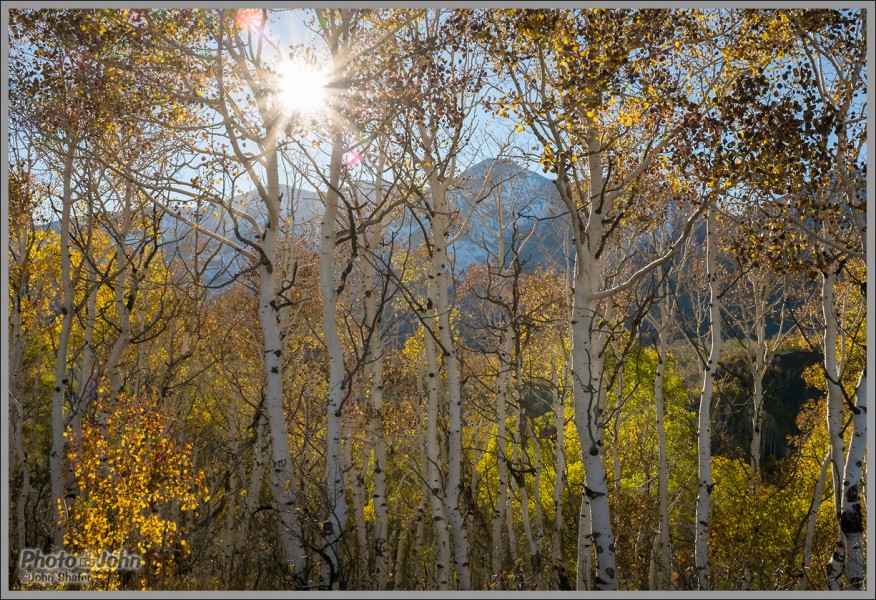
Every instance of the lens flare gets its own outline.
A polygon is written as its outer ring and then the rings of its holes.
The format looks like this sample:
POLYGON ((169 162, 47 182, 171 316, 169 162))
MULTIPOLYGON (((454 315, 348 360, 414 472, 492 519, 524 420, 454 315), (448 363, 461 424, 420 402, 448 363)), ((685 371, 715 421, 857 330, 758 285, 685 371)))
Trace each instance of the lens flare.
POLYGON ((362 154, 355 150, 351 150, 344 153, 343 158, 343 166, 348 169, 353 169, 359 166, 362 162, 363 158, 362 154))
POLYGON ((241 9, 237 11, 235 19, 236 24, 239 29, 251 31, 258 28, 262 25, 263 19, 262 11, 260 9, 249 8, 245 9, 241 9))

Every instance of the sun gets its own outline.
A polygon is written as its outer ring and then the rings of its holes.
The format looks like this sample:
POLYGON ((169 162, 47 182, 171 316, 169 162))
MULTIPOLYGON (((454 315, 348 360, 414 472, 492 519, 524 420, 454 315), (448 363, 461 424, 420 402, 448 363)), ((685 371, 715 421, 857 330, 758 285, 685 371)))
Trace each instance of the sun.
POLYGON ((325 108, 326 94, 329 77, 325 71, 303 61, 285 61, 278 66, 279 85, 278 90, 278 100, 285 110, 291 113, 308 114, 313 114, 325 108))

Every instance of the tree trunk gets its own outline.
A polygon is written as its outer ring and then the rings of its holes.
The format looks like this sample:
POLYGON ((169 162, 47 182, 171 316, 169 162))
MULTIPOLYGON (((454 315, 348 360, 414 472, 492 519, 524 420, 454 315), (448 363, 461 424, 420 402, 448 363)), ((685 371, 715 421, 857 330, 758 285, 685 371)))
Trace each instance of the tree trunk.
POLYGON ((856 393, 857 399, 853 412, 853 429, 845 464, 840 519, 841 532, 845 539, 846 557, 844 571, 847 588, 859 590, 863 589, 865 570, 865 563, 863 553, 863 517, 861 505, 861 486, 866 444, 867 410, 866 369, 860 375, 856 393))
MULTIPOLYGON (((582 493, 582 501, 579 514, 577 568, 577 591, 583 591, 592 589, 592 553, 591 522, 590 502, 589 497, 586 493, 582 493)), ((584 488, 587 484, 585 477, 584 488)))
MULTIPOLYGON (((369 430, 374 462, 373 471, 373 488, 372 499, 375 517, 375 523, 373 539, 374 551, 374 581, 375 589, 385 589, 388 575, 388 561, 389 525, 388 521, 386 483, 387 456, 385 434, 383 396, 384 354, 382 334, 382 321, 379 317, 377 299, 381 291, 372 255, 378 252, 383 238, 383 224, 377 224, 370 235, 366 239, 366 258, 363 264, 365 292, 365 324, 373 329, 367 353, 368 360, 367 369, 370 376, 370 425, 369 430)), ((382 188, 379 180, 375 201, 380 202, 382 198, 382 188)))
POLYGON ((19 280, 13 285, 10 277, 9 345, 9 359, 10 393, 20 393, 19 372, 22 367, 26 345, 22 317, 23 303, 25 299, 30 278, 26 266, 29 260, 29 247, 31 243, 29 225, 21 226, 16 239, 9 239, 10 248, 16 246, 15 251, 9 250, 10 264, 10 271, 13 266, 19 270, 19 280))
POLYGON ((836 279, 835 265, 831 264, 822 272, 822 305, 825 327, 823 342, 824 350, 824 366, 827 391, 827 418, 830 443, 831 470, 834 494, 834 504, 839 530, 834 552, 827 566, 828 589, 837 590, 842 589, 842 581, 846 552, 841 520, 843 491, 842 482, 846 448, 842 433, 844 396, 840 383, 840 376, 837 352, 838 323, 835 308, 835 292, 834 287, 836 279))
POLYGON ((427 329, 424 333, 424 348, 427 371, 425 381, 427 392, 426 437, 427 484, 429 489, 429 498, 435 535, 436 557, 436 590, 447 590, 449 586, 451 553, 450 544, 445 514, 444 493, 441 477, 438 432, 438 419, 439 397, 438 383, 439 375, 435 343, 427 329))
MULTIPOLYGON (((276 281, 277 248, 280 226, 280 192, 277 151, 268 152, 266 157, 267 165, 266 172, 268 197, 262 199, 267 209, 268 214, 262 238, 262 261, 257 270, 259 278, 259 301, 258 314, 263 337, 265 377, 265 403, 272 444, 271 488, 277 517, 278 537, 282 550, 283 557, 298 585, 306 584, 301 579, 306 567, 297 512, 297 505, 287 422, 284 411, 283 350, 278 317, 278 297, 276 281)), ((275 131, 272 148, 276 148, 275 131)))
POLYGON ((70 237, 72 202, 73 143, 67 146, 68 154, 65 158, 62 183, 62 209, 59 227, 59 236, 61 271, 61 324, 55 356, 54 384, 52 391, 52 442, 50 456, 50 478, 51 482, 50 515, 52 519, 53 545, 57 550, 63 547, 65 528, 63 524, 67 509, 64 505, 65 477, 65 400, 68 381, 68 353, 73 321, 74 287, 71 270, 70 237))
POLYGON ((506 412, 509 390, 508 380, 511 356, 513 352, 514 340, 509 328, 504 332, 504 340, 500 351, 497 380, 497 429, 496 442, 498 482, 496 505, 493 516, 492 543, 492 573, 494 581, 498 580, 503 570, 505 558, 508 553, 508 545, 503 543, 503 532, 505 528, 506 511, 508 502, 508 488, 507 423, 506 412))
MULTIPOLYGON (((83 417, 94 389, 94 375, 96 360, 93 341, 96 322, 98 286, 95 281, 88 281, 86 285, 88 289, 88 296, 86 304, 86 321, 83 334, 81 359, 79 365, 79 373, 76 389, 71 408, 70 426, 72 437, 70 442, 72 450, 77 456, 81 456, 82 448, 82 429, 83 417)), ((66 495, 69 500, 75 500, 78 492, 78 483, 76 479, 74 465, 68 462, 66 483, 67 487, 66 495)), ((90 276, 97 277, 89 266, 90 262, 85 264, 90 276)))
MULTIPOLYGON (((9 355, 9 403, 11 428, 10 443, 9 472, 10 479, 14 474, 17 461, 21 468, 22 480, 15 506, 16 532, 16 543, 11 547, 20 551, 26 547, 25 509, 30 490, 30 468, 27 456, 24 450, 24 409, 19 399, 22 389, 23 372, 21 370, 26 342, 23 334, 22 313, 22 304, 26 287, 24 269, 22 269, 22 280, 14 291, 10 293, 9 340, 10 344, 9 355)), ((17 266, 23 267, 26 259, 28 240, 28 230, 24 228, 18 241, 17 255, 9 253, 20 261, 17 266)))
POLYGON ((755 312, 756 320, 756 351, 752 374, 753 378, 752 413, 752 437, 750 449, 753 487, 756 492, 759 478, 761 459, 761 449, 762 431, 764 420, 764 399, 763 382, 766 371, 767 346, 766 331, 766 308, 767 298, 760 298, 757 291, 754 300, 756 304, 755 312))
MULTIPOLYGON (((572 343, 571 354, 575 424, 580 443, 586 483, 583 489, 581 515, 580 523, 589 524, 590 532, 579 532, 578 568, 589 561, 591 546, 596 548, 596 565, 595 590, 610 590, 617 589, 615 547, 611 524, 607 475, 605 467, 603 442, 605 425, 602 418, 604 393, 602 388, 604 339, 598 332, 600 328, 597 295, 600 290, 601 265, 598 254, 604 231, 602 215, 615 192, 606 192, 601 157, 602 148, 597 132, 591 131, 587 135, 589 183, 589 217, 586 227, 579 221, 577 202, 565 194, 564 201, 572 214, 576 251, 572 314, 570 322, 572 343)), ((579 585, 583 582, 579 572, 579 585)))
POLYGON ((613 485, 615 493, 619 494, 621 490, 622 476, 622 467, 620 457, 619 442, 621 423, 621 412, 624 390, 624 369, 623 364, 618 365, 616 401, 612 435, 612 455, 613 485))
POLYGON ((433 177, 431 190, 434 207, 432 218, 432 246, 431 268, 434 286, 433 302, 438 325, 437 336, 443 352, 449 395, 448 472, 445 496, 448 514, 453 532, 455 565, 457 578, 457 590, 467 590, 471 587, 468 557, 468 539, 466 523, 460 507, 460 493, 462 489, 462 466, 463 462, 462 435, 462 394, 456 345, 453 336, 450 317, 451 307, 449 299, 450 277, 450 261, 447 250, 447 243, 449 235, 449 209, 447 204, 445 184, 433 177))
POLYGON ((564 431, 565 427, 564 402, 564 396, 559 391, 559 380, 555 363, 552 370, 553 384, 553 399, 554 427, 556 431, 554 446, 555 475, 553 488, 554 520, 550 559, 555 575, 555 582, 558 588, 566 583, 566 569, 564 553, 563 518, 563 495, 566 485, 566 464, 564 431))
POLYGON ((15 414, 13 424, 13 442, 15 453, 22 470, 22 481, 16 501, 16 547, 20 553, 27 546, 26 531, 26 522, 25 518, 27 501, 30 493, 30 467, 28 458, 23 448, 24 441, 23 437, 24 417, 24 410, 22 405, 16 398, 9 396, 10 407, 14 409, 15 414))
POLYGON ((114 287, 114 300, 117 316, 119 320, 119 332, 107 359, 107 371, 110 382, 110 391, 112 398, 121 393, 125 386, 124 378, 121 371, 120 364, 124 351, 132 341, 131 312, 131 307, 136 296, 136 286, 130 290, 131 300, 126 295, 129 277, 131 281, 132 287, 136 285, 136 278, 130 276, 131 271, 126 250, 127 238, 131 231, 133 218, 131 205, 133 198, 134 190, 133 181, 126 181, 124 200, 122 207, 122 223, 118 231, 118 237, 116 244, 115 260, 117 272, 117 277, 114 287))
POLYGON ((343 471, 346 476, 348 487, 352 490, 353 512, 357 546, 356 550, 357 564, 356 572, 357 578, 352 580, 354 589, 362 589, 371 583, 368 570, 369 556, 369 549, 367 525, 365 518, 365 473, 368 467, 367 455, 364 459, 362 467, 358 470, 353 457, 353 427, 349 424, 344 427, 347 431, 342 451, 343 465, 343 471))
POLYGON ((806 535, 803 546, 803 556, 801 573, 798 585, 798 590, 807 590, 809 582, 809 576, 812 548, 816 526, 818 513, 821 505, 827 470, 830 463, 830 453, 823 460, 819 476, 813 493, 813 497, 808 514, 808 521, 806 535))
POLYGON ((327 411, 327 425, 326 478, 329 516, 327 522, 323 524, 323 532, 328 556, 331 563, 323 572, 323 586, 327 589, 333 589, 338 582, 340 565, 337 554, 337 544, 347 520, 348 510, 345 497, 341 464, 342 412, 344 367, 343 352, 338 331, 337 305, 339 292, 334 271, 334 255, 336 244, 336 221, 338 213, 339 190, 343 152, 343 139, 340 131, 336 126, 333 135, 328 189, 325 194, 325 209, 320 230, 319 276, 322 301, 322 326, 329 362, 329 377, 327 411))
POLYGON ((752 401, 752 436, 750 448, 751 460, 752 480, 756 489, 759 476, 761 460, 762 430, 764 420, 763 407, 763 377, 760 370, 754 373, 752 401))
POLYGON ((94 378, 96 359, 93 339, 96 322, 98 286, 93 282, 89 282, 88 299, 86 305, 86 322, 83 334, 82 353, 79 365, 79 377, 77 383, 75 398, 76 405, 72 417, 71 422, 73 433, 74 444, 78 444, 81 439, 81 430, 83 414, 87 408, 88 401, 93 392, 94 378))
POLYGON ((714 381, 720 357, 722 339, 720 307, 721 303, 716 261, 717 253, 716 209, 712 206, 708 209, 707 222, 707 247, 706 266, 710 297, 709 312, 711 339, 711 348, 708 363, 705 367, 698 419, 698 487, 696 511, 695 563, 699 590, 711 590, 711 580, 708 543, 712 491, 714 486, 711 471, 711 405, 714 387, 714 381))
MULTIPOLYGON (((595 548, 597 569, 594 590, 613 590, 617 588, 615 550, 609 508, 607 475, 603 459, 604 424, 601 417, 600 392, 602 381, 602 343, 595 334, 598 319, 595 301, 591 299, 593 290, 590 286, 595 284, 589 261, 584 258, 578 260, 574 298, 572 325, 572 362, 573 390, 575 406, 575 422, 580 442, 586 480, 582 496, 581 514, 589 513, 589 531, 579 533, 579 566, 583 563, 581 553, 590 551, 591 544, 595 548)), ((582 519, 580 523, 587 523, 588 519, 582 519)))
POLYGON ((514 450, 514 461, 516 468, 514 479, 520 497, 522 526, 527 549, 527 560, 523 563, 534 573, 538 569, 539 555, 533 533, 530 516, 528 491, 526 485, 525 473, 528 468, 526 452, 528 444, 528 436, 526 432, 525 419, 521 409, 518 419, 518 434, 514 450))
POLYGON ((667 444, 665 426, 664 387, 664 379, 666 356, 666 348, 663 342, 663 336, 659 335, 657 341, 657 348, 658 360, 656 370, 654 386, 655 400, 655 418, 658 440, 658 510, 659 528, 658 541, 656 545, 656 589, 661 590, 671 589, 671 559, 672 551, 669 527, 669 500, 667 458, 667 444))

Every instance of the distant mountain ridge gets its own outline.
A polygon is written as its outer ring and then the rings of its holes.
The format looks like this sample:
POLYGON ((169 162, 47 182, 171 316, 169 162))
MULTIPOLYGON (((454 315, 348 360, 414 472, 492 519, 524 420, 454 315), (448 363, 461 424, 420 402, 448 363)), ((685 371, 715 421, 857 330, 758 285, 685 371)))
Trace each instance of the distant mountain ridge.
MULTIPOLYGON (((505 251, 504 264, 508 265, 512 259, 512 246, 519 246, 526 239, 519 257, 528 270, 547 260, 555 261, 562 260, 566 229, 562 205, 552 181, 509 160, 488 159, 474 165, 458 176, 448 190, 448 198, 460 218, 470 215, 465 229, 450 249, 457 271, 464 271, 470 264, 486 262, 490 253, 495 253, 502 235, 505 251)), ((296 228, 317 228, 324 209, 319 192, 281 185, 283 229, 288 234, 297 235, 296 228)), ((252 226, 246 219, 234 218, 229 211, 205 203, 199 211, 193 208, 181 209, 181 214, 200 228, 224 237, 242 247, 248 247, 237 235, 256 244, 252 226)), ((204 274, 207 284, 218 286, 232 279, 235 273, 247 268, 247 259, 236 250, 215 240, 205 242, 207 254, 216 253, 204 274)), ((193 227, 165 212, 160 226, 168 254, 184 253, 184 249, 178 246, 193 233, 193 227)), ((252 190, 234 199, 234 207, 252 216, 263 226, 268 218, 256 191, 252 190)), ((395 229, 416 242, 423 232, 409 224, 397 223, 395 229)))

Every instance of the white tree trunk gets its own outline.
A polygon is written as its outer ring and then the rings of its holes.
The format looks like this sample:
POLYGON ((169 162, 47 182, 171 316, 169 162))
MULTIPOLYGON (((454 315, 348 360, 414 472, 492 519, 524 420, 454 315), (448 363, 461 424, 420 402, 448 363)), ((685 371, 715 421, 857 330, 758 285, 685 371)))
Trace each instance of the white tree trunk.
POLYGON ((283 347, 278 317, 278 297, 276 277, 278 252, 277 248, 280 228, 280 193, 276 137, 271 145, 275 150, 268 153, 266 173, 268 198, 261 198, 267 209, 268 217, 262 236, 262 261, 257 270, 259 279, 258 316, 263 335, 265 376, 265 403, 272 444, 271 488, 277 517, 278 535, 284 559, 297 583, 303 585, 302 577, 306 567, 306 559, 303 550, 297 511, 297 504, 287 422, 283 405, 284 393, 283 370, 283 347))
POLYGON ((329 519, 323 526, 327 553, 331 562, 323 572, 323 584, 326 589, 332 589, 338 581, 340 564, 337 555, 337 544, 347 520, 348 512, 345 496, 341 461, 343 381, 344 373, 343 352, 338 331, 337 304, 338 300, 337 279, 334 273, 334 255, 336 244, 336 221, 338 213, 339 189, 343 151, 343 137, 336 127, 333 137, 328 188, 325 193, 325 208, 320 231, 319 276, 322 301, 322 326, 329 362, 329 372, 326 433, 327 439, 326 462, 326 480, 328 499, 329 519))
POLYGON ((763 404, 764 400, 763 391, 763 377, 761 369, 759 369, 753 374, 752 413, 752 437, 750 446, 752 479, 756 489, 759 477, 761 461, 762 429, 764 421, 763 404))
POLYGON ((25 518, 27 501, 30 493, 30 468, 28 459, 23 447, 24 441, 23 437, 24 411, 22 404, 15 398, 10 396, 10 408, 14 409, 13 434, 12 438, 15 455, 18 460, 22 470, 22 480, 16 503, 16 522, 17 548, 19 552, 26 547, 26 523, 25 518))
POLYGON ((662 335, 658 336, 657 343, 658 360, 656 370, 654 386, 655 400, 655 419, 658 441, 658 510, 659 528, 658 539, 655 550, 656 554, 656 589, 661 590, 671 589, 671 559, 672 551, 669 527, 669 500, 667 458, 667 444, 665 427, 664 382, 666 351, 662 335))
MULTIPOLYGON (((416 523, 416 528, 414 536, 415 544, 409 553, 410 557, 409 563, 415 567, 418 567, 418 560, 421 561, 421 555, 425 549, 424 541, 426 528, 425 507, 425 501, 426 495, 424 494, 418 509, 418 515, 416 523)), ((407 572, 403 570, 402 574, 407 581, 407 572)), ((410 539, 408 543, 410 548, 410 539)))
MULTIPOLYGON (((586 475, 586 483, 583 491, 581 514, 589 513, 589 532, 579 532, 579 566, 582 562, 581 553, 589 553, 591 546, 595 548, 597 569, 594 590, 613 590, 617 588, 615 550, 610 515, 608 496, 608 483, 604 460, 603 440, 604 434, 600 402, 602 379, 602 344, 595 332, 597 328, 596 302, 591 299, 595 273, 591 274, 592 263, 585 258, 578 259, 578 271, 576 277, 572 323, 572 371, 575 408, 575 422, 581 446, 582 458, 586 475)), ((582 518, 580 522, 586 524, 587 520, 582 518)))
POLYGON ((825 375, 827 390, 827 417, 830 446, 831 465, 830 470, 833 484, 834 502, 839 531, 835 548, 827 567, 827 581, 829 590, 838 590, 842 588, 842 578, 845 560, 845 541, 842 531, 841 516, 843 492, 842 482, 845 460, 845 442, 842 434, 844 397, 840 382, 840 375, 837 351, 838 322, 836 314, 834 285, 836 280, 835 265, 830 264, 822 274, 822 305, 825 327, 823 342, 825 375))
MULTIPOLYGON (((417 457, 417 465, 419 469, 420 493, 421 500, 418 506, 419 511, 415 543, 408 542, 411 551, 405 561, 406 565, 416 565, 420 554, 425 554, 426 512, 426 502, 429 502, 429 514, 434 528, 435 504, 432 499, 431 476, 430 467, 432 463, 429 442, 430 425, 428 421, 428 406, 431 402, 427 370, 427 354, 429 350, 424 341, 424 352, 418 363, 417 376, 417 389, 420 393, 420 401, 414 403, 414 409, 419 423, 426 423, 425 427, 418 428, 417 434, 419 443, 417 457)), ((432 562, 437 564, 438 535, 437 531, 431 543, 436 560, 432 562)), ((438 442, 436 439, 434 449, 436 466, 438 463, 438 442)), ((446 518, 442 509, 440 513, 446 532, 446 518)), ((435 431, 437 431, 437 400, 436 403, 436 422, 435 431)), ((396 501, 396 512, 398 512, 398 495, 396 501)), ((429 335, 424 327, 423 335, 429 335)), ((449 549, 449 537, 445 546, 449 549)), ((424 568, 424 580, 428 578, 424 568)), ((403 573, 405 580, 407 575, 403 573)))
MULTIPOLYGON (((96 360, 93 340, 96 322, 98 286, 94 281, 86 282, 89 291, 86 306, 86 321, 83 335, 81 355, 77 385, 71 408, 72 413, 69 420, 72 437, 69 441, 72 450, 77 456, 81 456, 82 446, 82 429, 83 417, 88 405, 88 401, 93 391, 96 360)), ((78 484, 75 474, 75 466, 68 461, 66 482, 67 488, 66 493, 67 499, 74 500, 78 493, 78 484)), ((86 267, 90 276, 97 277, 87 262, 86 267)))
POLYGON ((564 556, 563 523, 563 495, 566 485, 566 464, 564 431, 565 427, 565 422, 563 394, 559 394, 559 379, 555 363, 552 370, 553 384, 553 401, 554 423, 556 434, 554 446, 555 475, 553 488, 554 520, 550 558, 555 575, 556 585, 566 578, 566 569, 564 556))
POLYGON ((721 351, 722 339, 720 306, 721 302, 719 284, 716 270, 717 244, 716 217, 717 211, 713 206, 708 209, 707 222, 707 247, 706 266, 710 297, 709 312, 711 339, 711 348, 708 363, 705 367, 704 378, 698 417, 698 486, 696 510, 695 563, 699 590, 711 590, 708 540, 713 484, 711 469, 711 406, 716 372, 721 351))
POLYGON ((83 413, 87 407, 87 401, 93 390, 96 361, 94 342, 94 334, 96 322, 98 286, 90 281, 89 286, 88 299, 86 305, 86 321, 83 334, 82 353, 79 365, 79 377, 77 383, 75 413, 72 417, 72 424, 74 443, 77 444, 81 437, 81 429, 83 413))
MULTIPOLYGON (((365 323, 373 329, 367 353, 368 362, 367 369, 370 379, 369 393, 370 397, 370 438, 373 454, 373 486, 372 499, 375 517, 375 523, 373 539, 374 553, 374 585, 377 590, 385 589, 388 575, 389 541, 386 482, 387 458, 385 432, 383 399, 384 395, 384 353, 382 335, 382 321, 378 316, 378 307, 377 300, 380 293, 377 270, 374 265, 375 259, 368 255, 378 253, 383 236, 383 225, 378 223, 366 240, 366 258, 363 265, 365 288, 365 323)), ((379 182, 375 193, 378 203, 382 198, 382 189, 379 182)))
MULTIPOLYGON (((582 501, 579 514, 577 568, 577 583, 576 590, 583 591, 592 589, 592 549, 591 526, 591 509, 589 497, 586 493, 582 493, 582 501)), ((586 487, 587 483, 585 478, 584 486, 586 487)))
MULTIPOLYGON (((507 540, 507 546, 509 549, 509 556, 513 559, 519 550, 518 537, 515 527, 514 510, 513 511, 514 499, 512 483, 509 479, 508 486, 508 493, 506 494, 505 515, 505 524, 507 540)), ((512 464, 514 459, 514 446, 512 441, 512 445, 510 451, 509 464, 512 464)))
POLYGON ((610 514, 607 473, 605 468, 603 443, 605 424, 602 417, 604 392, 602 388, 604 339, 599 333, 598 296, 601 279, 601 263, 597 255, 604 231, 602 214, 615 193, 605 191, 601 154, 601 143, 595 131, 590 131, 587 138, 588 151, 589 189, 589 218, 585 228, 578 219, 577 203, 566 194, 564 200, 572 215, 576 250, 573 301, 571 321, 571 361, 574 407, 574 419, 580 443, 586 481, 582 495, 582 518, 579 524, 579 589, 588 589, 582 588, 581 565, 589 561, 591 546, 596 549, 596 572, 594 589, 611 591, 617 589, 616 556, 610 514), (580 531, 581 526, 589 522, 589 532, 580 531))
POLYGON ((64 465, 65 461, 65 399, 68 380, 68 353, 73 321, 74 287, 71 271, 70 237, 72 201, 73 144, 68 144, 68 154, 65 158, 62 183, 62 209, 59 227, 59 235, 61 271, 61 325, 55 355, 54 383, 52 391, 52 442, 49 461, 51 486, 50 513, 53 524, 53 546, 58 549, 62 548, 65 529, 62 520, 67 511, 64 505, 65 475, 64 465))
POLYGON ((762 431, 764 421, 764 396, 763 383, 766 372, 768 353, 769 352, 766 335, 766 306, 769 299, 760 295, 767 293, 755 283, 755 297, 756 341, 755 360, 752 366, 753 387, 752 404, 752 437, 750 449, 753 486, 756 492, 759 479, 761 459, 762 431))
POLYGON ((462 489, 462 466, 463 462, 462 437, 462 393, 456 345, 453 336, 450 317, 451 305, 449 299, 450 277, 450 261, 447 250, 449 234, 449 223, 445 184, 432 177, 431 193, 434 206, 432 221, 432 247, 431 268, 434 286, 433 302, 437 320, 437 336, 442 348, 449 392, 448 472, 445 496, 448 514, 453 532, 455 565, 457 578, 457 589, 467 590, 471 587, 468 557, 468 539, 466 523, 460 507, 460 493, 462 489))
POLYGON ((9 338, 9 360, 10 390, 19 391, 18 380, 19 371, 22 367, 26 345, 22 319, 23 303, 27 294, 27 289, 30 278, 26 266, 30 259, 28 249, 31 242, 29 225, 24 225, 19 228, 17 239, 10 239, 9 263, 10 271, 13 266, 19 270, 19 279, 14 287, 10 285, 9 338), (14 251, 10 248, 15 247, 14 251))
POLYGON ((820 473, 813 493, 813 497, 808 514, 808 521, 806 534, 803 546, 803 556, 800 580, 798 584, 798 590, 807 590, 809 582, 809 573, 811 560, 812 548, 816 526, 818 513, 821 505, 827 470, 830 464, 830 454, 827 454, 822 462, 820 473))
MULTIPOLYGON (((119 394, 125 388, 125 383, 120 366, 123 353, 132 340, 131 312, 126 295, 128 283, 130 277, 132 286, 136 286, 136 278, 130 276, 131 271, 129 267, 126 249, 127 239, 132 227, 132 203, 134 191, 133 181, 127 180, 125 188, 125 193, 122 207, 122 223, 117 232, 118 238, 116 242, 115 265, 117 272, 117 277, 114 287, 114 300, 116 312, 119 322, 119 332, 112 347, 107 360, 107 371, 110 382, 110 392, 113 397, 119 394)), ((136 297, 136 289, 131 289, 130 294, 136 297)))
POLYGON ((503 569, 505 559, 508 554, 508 546, 503 541, 503 532, 505 528, 506 511, 508 502, 508 491, 507 420, 506 409, 508 402, 509 389, 508 380, 511 356, 513 352, 514 342, 513 336, 509 328, 504 331, 504 338, 500 352, 497 379, 497 436, 496 434, 498 485, 495 510, 493 516, 492 541, 492 573, 494 580, 498 579, 503 569))
POLYGON ((17 461, 22 473, 22 482, 16 502, 16 548, 20 551, 26 546, 25 510, 30 491, 30 465, 24 449, 24 408, 19 399, 23 385, 23 367, 26 344, 22 315, 23 305, 27 292, 29 277, 26 267, 29 260, 30 228, 29 224, 18 227, 18 235, 14 240, 10 238, 10 248, 15 247, 15 251, 9 251, 11 269, 15 265, 19 270, 20 279, 10 291, 9 339, 9 396, 10 422, 12 426, 9 449, 9 471, 10 477, 14 472, 17 461))
MULTIPOLYGON (((436 590, 447 590, 450 582, 451 562, 451 549, 445 513, 444 492, 441 475, 438 430, 439 389, 438 384, 439 375, 435 343, 427 329, 424 333, 424 350, 426 357, 426 371, 425 383, 427 391, 426 439, 427 482, 435 537, 436 557, 436 590)), ((435 326, 434 318, 431 325, 435 326)))
POLYGON ((853 429, 845 464, 840 520, 841 531, 845 539, 846 556, 844 570, 847 588, 861 590, 863 586, 866 567, 863 554, 863 515, 861 505, 863 463, 866 449, 867 407, 866 370, 861 373, 856 392, 857 400, 853 412, 853 429))
POLYGON ((357 469, 353 456, 353 427, 348 424, 344 426, 346 433, 342 451, 343 463, 343 471, 346 476, 348 486, 352 491, 354 526, 356 537, 357 574, 358 580, 355 587, 360 589, 369 583, 370 576, 368 572, 369 550, 367 524, 365 518, 365 473, 368 467, 368 461, 366 456, 360 469, 357 469))

